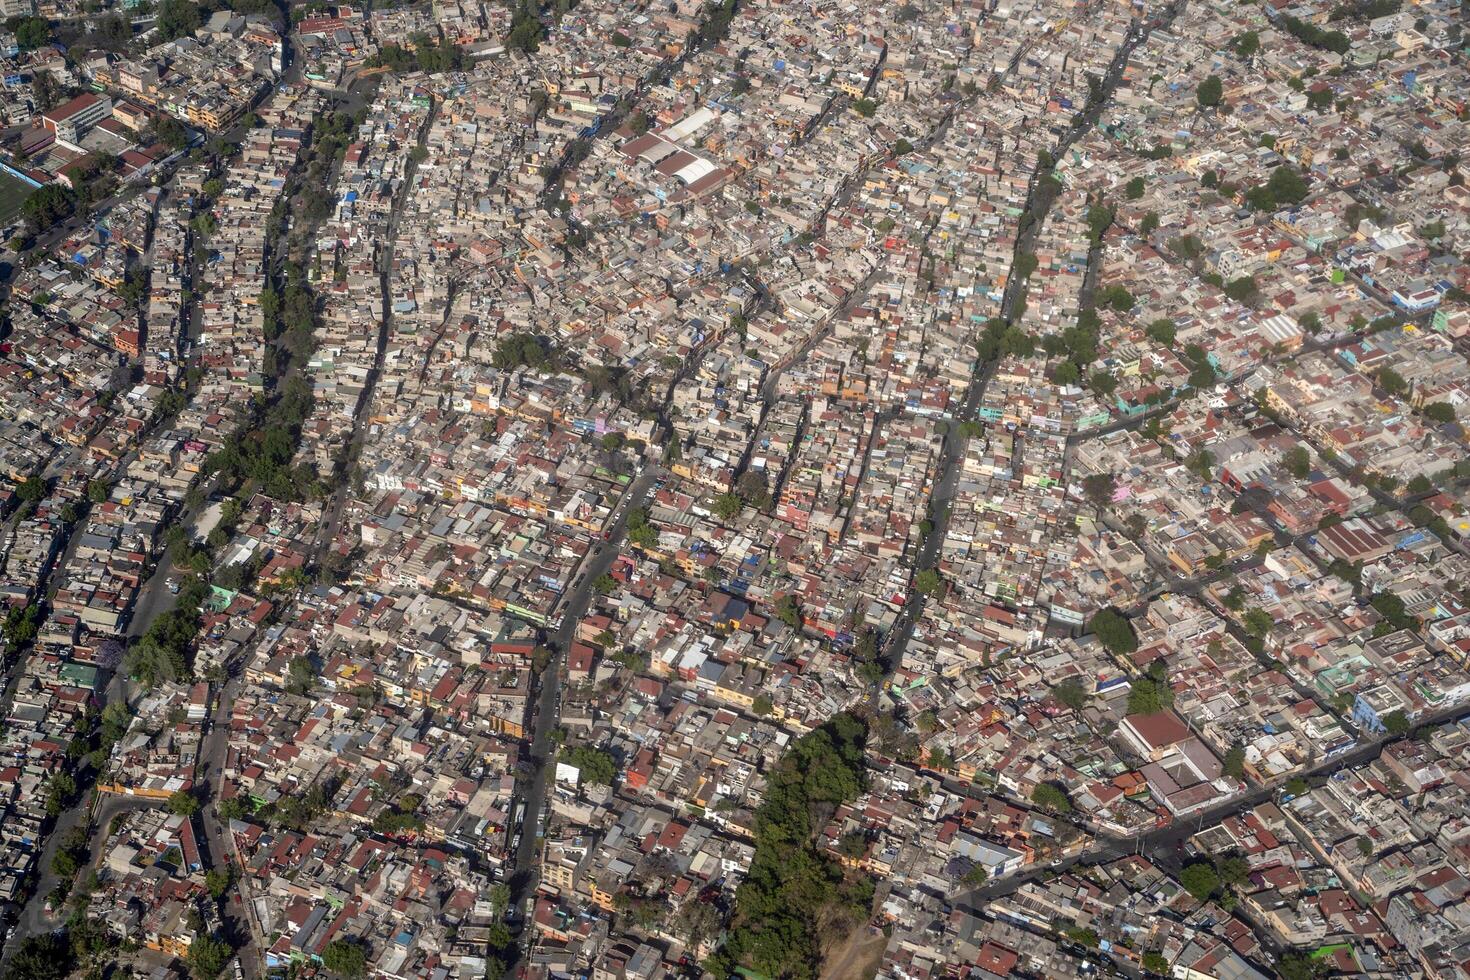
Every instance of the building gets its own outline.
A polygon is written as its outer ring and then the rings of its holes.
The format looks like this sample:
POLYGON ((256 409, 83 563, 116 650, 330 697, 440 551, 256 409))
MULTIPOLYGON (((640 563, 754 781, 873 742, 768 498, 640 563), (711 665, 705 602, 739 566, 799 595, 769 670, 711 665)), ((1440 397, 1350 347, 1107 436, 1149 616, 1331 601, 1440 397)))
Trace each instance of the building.
POLYGON ((110 116, 112 112, 112 102, 107 96, 90 93, 85 93, 42 115, 43 126, 54 134, 57 140, 65 143, 74 144, 93 126, 110 116))

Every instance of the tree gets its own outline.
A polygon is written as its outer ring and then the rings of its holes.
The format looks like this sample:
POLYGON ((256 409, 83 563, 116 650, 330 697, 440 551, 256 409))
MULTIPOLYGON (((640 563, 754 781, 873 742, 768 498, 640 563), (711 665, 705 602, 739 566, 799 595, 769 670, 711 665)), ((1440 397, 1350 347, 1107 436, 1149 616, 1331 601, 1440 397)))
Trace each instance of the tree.
POLYGON ((1447 424, 1456 421, 1456 414, 1453 406, 1446 402, 1433 402, 1423 406, 1421 412, 1426 419, 1442 424, 1447 424))
POLYGON ((1244 303, 1257 294, 1257 287, 1253 276, 1247 275, 1229 281, 1224 288, 1224 293, 1232 299, 1244 303))
POLYGON ((1174 322, 1166 317, 1152 320, 1145 331, 1146 336, 1161 346, 1167 347, 1173 345, 1176 335, 1176 328, 1174 322))
POLYGON ((360 944, 354 941, 345 939, 335 939, 323 949, 322 958, 323 966, 329 971, 339 976, 350 978, 357 978, 363 976, 366 970, 366 952, 360 944))
POLYGON ((43 17, 32 16, 25 18, 16 26, 14 31, 17 43, 22 51, 32 51, 44 46, 51 40, 51 34, 49 22, 43 17))
POLYGON ((1406 734, 1412 729, 1412 725, 1404 711, 1400 710, 1394 710, 1383 716, 1382 723, 1386 732, 1393 737, 1400 737, 1406 734))
POLYGON ((755 850, 748 874, 736 892, 735 911, 724 944, 705 965, 717 976, 727 976, 743 965, 769 977, 814 977, 819 960, 822 923, 838 912, 844 918, 865 918, 870 913, 873 894, 872 879, 846 876, 838 863, 814 846, 821 813, 857 797, 864 785, 863 750, 868 737, 865 723, 849 713, 840 713, 819 728, 793 742, 768 776, 765 798, 753 821, 755 850))
POLYGON ((799 629, 803 621, 802 612, 798 601, 794 595, 787 593, 782 595, 777 599, 774 607, 777 618, 793 629, 799 629))
POLYGON ((188 949, 187 960, 191 975, 198 980, 211 980, 219 975, 233 954, 231 948, 223 941, 212 936, 204 935, 194 937, 188 949))
POLYGON ((865 834, 861 830, 856 830, 843 835, 837 845, 838 852, 849 859, 856 859, 862 857, 867 848, 867 842, 865 834))
POLYGON ((765 694, 759 694, 753 700, 752 711, 759 716, 765 716, 770 714, 773 709, 773 703, 770 697, 765 694))
POLYGON ((211 897, 217 901, 221 899, 230 886, 231 876, 227 866, 225 870, 211 869, 205 872, 205 882, 206 888, 211 897))
POLYGON ((1168 975, 1170 971, 1169 963, 1166 957, 1160 952, 1151 950, 1143 953, 1141 963, 1144 970, 1150 973, 1161 975, 1168 975))
POLYGON ((1267 182, 1266 187, 1276 202, 1283 204, 1297 204, 1306 197, 1309 189, 1300 171, 1294 166, 1288 163, 1283 163, 1275 168, 1267 182))
POLYGON ((33 603, 22 607, 9 609, 0 628, 0 635, 4 636, 7 644, 12 650, 30 643, 39 634, 40 616, 38 608, 33 603))
POLYGON ((101 738, 104 746, 109 748, 124 736, 131 724, 132 716, 127 704, 123 701, 112 701, 105 706, 101 715, 101 738))
POLYGON ((65 849, 59 849, 53 856, 51 866, 52 873, 65 882, 69 882, 74 879, 79 868, 77 857, 73 852, 65 849))
POLYGON ((683 938, 691 949, 697 949, 719 932, 723 925, 719 907, 714 903, 698 901, 686 901, 680 908, 673 925, 675 933, 683 938))
POLYGON ((1098 948, 1100 944, 1100 938, 1096 930, 1089 927, 1075 927, 1066 930, 1067 937, 1077 944, 1090 948, 1098 948))
POLYGON ((509 909, 511 894, 509 886, 502 881, 492 886, 487 894, 493 914, 498 916, 503 914, 509 909))
POLYGON ((1222 100, 1223 88, 1221 79, 1217 76, 1212 74, 1197 85, 1196 96, 1198 105, 1202 108, 1210 108, 1218 106, 1222 100))
POLYGON ((729 520, 740 514, 744 506, 743 501, 736 494, 728 492, 722 494, 715 498, 712 508, 714 514, 722 520, 729 520))
POLYGON ((1133 680, 1130 686, 1127 710, 1129 714, 1152 714, 1169 709, 1173 702, 1173 692, 1166 680, 1160 677, 1146 676, 1133 680))
POLYGON ((989 872, 985 865, 979 863, 975 863, 966 871, 962 879, 964 883, 973 887, 978 887, 983 885, 989 879, 989 872))
POLYGON ((1420 495, 1427 494, 1434 490, 1434 484, 1427 476, 1422 474, 1417 474, 1408 481, 1406 488, 1409 493, 1416 495, 1420 495))
POLYGON ((944 581, 935 569, 923 569, 916 573, 914 580, 914 587, 923 594, 932 597, 940 595, 944 588, 944 581))
POLYGON ((1187 866, 1180 872, 1179 881, 1192 897, 1201 902, 1208 901, 1220 888, 1220 880, 1213 864, 1207 861, 1198 861, 1187 866))
POLYGON ((1281 980, 1313 980, 1323 974, 1325 966, 1322 962, 1304 954, 1292 952, 1282 954, 1277 963, 1277 973, 1281 980))
POLYGON ((766 477, 763 471, 747 469, 737 481, 736 492, 745 503, 757 509, 763 509, 770 503, 770 496, 767 486, 766 477))
POLYGON ((96 47, 116 53, 124 52, 132 39, 132 30, 130 22, 117 13, 110 13, 97 20, 92 36, 91 41, 96 47))
POLYGON ((1091 474, 1083 479, 1082 487, 1086 498, 1099 512, 1111 503, 1116 492, 1116 475, 1110 472, 1091 474))
POLYGON ((73 214, 75 203, 75 196, 71 190, 57 183, 51 183, 36 191, 26 198, 22 206, 22 214, 31 230, 36 233, 44 231, 73 214))
POLYGON ((145 135, 145 140, 161 142, 171 149, 178 150, 182 149, 188 145, 191 138, 187 129, 180 123, 169 116, 160 114, 154 118, 149 127, 151 132, 145 135))
POLYGON ((1063 815, 1071 812, 1072 805, 1068 796, 1062 789, 1050 783, 1040 783, 1032 790, 1031 801, 1050 813, 1063 815))
POLYGON ((185 790, 178 790, 169 796, 166 803, 168 810, 176 815, 191 817, 199 811, 200 805, 198 799, 191 793, 185 790))
POLYGON ((1137 649, 1137 640, 1129 621, 1123 616, 1111 608, 1105 608, 1094 614, 1088 625, 1088 631, 1096 636, 1108 651, 1116 655, 1130 654, 1137 649))
POLYGON ((559 760, 577 768, 584 783, 599 785, 612 785, 617 776, 617 764, 608 752, 588 746, 564 746, 559 755, 559 760))
POLYGON ((1259 32, 1253 30, 1249 30, 1239 34, 1232 40, 1231 45, 1236 54, 1243 59, 1247 59, 1254 55, 1260 48, 1259 32))
POLYGON ((1099 293, 1097 305, 1104 308, 1111 308, 1121 312, 1129 312, 1135 304, 1135 298, 1127 288, 1120 285, 1110 285, 1099 293))
POLYGON ((1142 197, 1146 188, 1146 183, 1141 175, 1130 180, 1125 188, 1125 194, 1128 200, 1136 200, 1142 197))
POLYGON ((1271 615, 1263 609, 1257 607, 1246 611, 1242 618, 1242 625, 1246 632, 1255 637, 1260 638, 1266 637, 1274 626, 1275 622, 1271 615))
POLYGON ((310 659, 304 656, 292 658, 288 668, 286 682, 286 688, 289 692, 303 695, 309 693, 315 685, 318 677, 317 672, 310 659))
POLYGON ((1072 677, 1060 682, 1052 687, 1051 694, 1058 702, 1074 710, 1080 711, 1087 702, 1088 696, 1081 683, 1072 677))
POLYGON ((158 7, 155 25, 162 40, 171 41, 181 37, 192 36, 202 24, 199 6, 191 0, 162 0, 158 7))
POLYGON ((1284 464, 1293 477, 1300 480, 1307 478, 1311 470, 1311 456, 1309 451, 1304 445, 1298 444, 1290 449, 1284 456, 1284 464))
POLYGON ((1237 780, 1243 780, 1245 776, 1245 769, 1246 753, 1243 745, 1237 741, 1228 749, 1223 760, 1223 769, 1226 774, 1237 780))
POLYGON ((498 340, 492 355, 492 365, 499 370, 509 371, 523 366, 540 374, 555 370, 555 359, 545 341, 534 334, 517 332, 505 336, 498 340))
POLYGON ((505 42, 507 48, 529 55, 537 51, 544 32, 542 23, 532 10, 521 6, 513 19, 505 42))
POLYGON ((21 941, 11 957, 5 975, 6 980, 64 980, 75 967, 70 947, 54 933, 47 932, 42 934, 28 937, 21 941))
POLYGON ((74 778, 68 771, 58 771, 51 776, 45 784, 46 809, 49 816, 58 816, 76 793, 76 783, 74 778))
POLYGON ((215 809, 220 819, 226 821, 243 820, 247 813, 246 805, 240 797, 236 796, 220 801, 215 809))
POLYGON ((1398 594, 1391 592, 1377 592, 1370 599, 1370 604, 1382 619, 1374 631, 1379 635, 1406 629, 1416 628, 1419 624, 1418 619, 1408 614, 1405 604, 1398 594), (1383 629, 1381 634, 1376 632, 1379 628, 1383 629))
POLYGON ((1402 376, 1392 368, 1384 367, 1378 371, 1376 376, 1379 386, 1391 395, 1400 396, 1408 392, 1408 384, 1402 376))

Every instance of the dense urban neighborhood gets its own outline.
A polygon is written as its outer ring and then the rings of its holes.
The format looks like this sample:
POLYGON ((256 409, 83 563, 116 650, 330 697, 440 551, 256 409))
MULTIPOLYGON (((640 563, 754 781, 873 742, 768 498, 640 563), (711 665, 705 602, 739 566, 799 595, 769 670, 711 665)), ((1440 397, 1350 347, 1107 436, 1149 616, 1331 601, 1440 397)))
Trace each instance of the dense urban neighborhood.
POLYGON ((1005 977, 1470 978, 1470 3, 1459 0, 878 0, 366 0, 0 0, 0 979, 351 980, 974 980, 1005 977))

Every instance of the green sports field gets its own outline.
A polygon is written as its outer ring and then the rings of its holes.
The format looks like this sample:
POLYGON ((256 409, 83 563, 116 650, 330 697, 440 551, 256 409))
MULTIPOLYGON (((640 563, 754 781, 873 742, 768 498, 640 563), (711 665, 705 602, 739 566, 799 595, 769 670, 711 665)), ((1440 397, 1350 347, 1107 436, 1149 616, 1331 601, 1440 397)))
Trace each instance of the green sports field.
POLYGON ((5 171, 0 171, 0 225, 9 224, 19 213, 23 202, 35 189, 5 171))

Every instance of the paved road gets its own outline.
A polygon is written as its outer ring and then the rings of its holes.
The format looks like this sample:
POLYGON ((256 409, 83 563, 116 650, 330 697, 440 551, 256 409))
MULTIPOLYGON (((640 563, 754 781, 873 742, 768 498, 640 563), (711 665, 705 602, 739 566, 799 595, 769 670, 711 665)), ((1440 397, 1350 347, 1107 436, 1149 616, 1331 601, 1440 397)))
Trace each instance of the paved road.
POLYGON ((17 923, 17 940, 52 930, 61 924, 65 917, 65 907, 59 908, 49 915, 45 910, 46 899, 61 882, 51 870, 51 863, 64 836, 76 826, 90 826, 89 867, 95 867, 99 863, 107 829, 112 819, 124 811, 156 806, 158 802, 136 797, 109 795, 103 796, 89 822, 90 807, 86 805, 91 793, 86 793, 82 801, 59 817, 43 848, 38 866, 40 873, 32 900, 26 904, 17 923))
MULTIPOLYGON (((1183 819, 1132 836, 1093 828, 1098 843, 1091 849, 1055 865, 1034 867, 1021 874, 998 879, 965 893, 954 903, 958 906, 981 910, 989 901, 1012 894, 1026 883, 1048 877, 1080 864, 1085 866, 1106 863, 1131 853, 1140 853, 1167 870, 1177 870, 1183 862, 1178 846, 1202 830, 1226 818, 1246 811, 1278 797, 1284 784, 1294 778, 1310 779, 1325 777, 1362 765, 1376 758, 1386 745, 1399 739, 1385 735, 1367 737, 1353 748, 1329 758, 1312 767, 1230 798, 1183 819)), ((1462 704, 1428 715, 1416 724, 1414 731, 1430 728, 1465 717, 1470 708, 1462 704)))
MULTIPOLYGON (((199 840, 207 868, 221 869, 233 864, 236 857, 226 824, 219 819, 216 809, 224 783, 223 767, 228 749, 229 723, 233 702, 242 685, 241 677, 232 673, 218 690, 207 723, 196 765, 196 788, 203 788, 205 801, 200 813, 198 823, 202 830, 199 840)), ((238 882, 225 894, 222 916, 231 944, 238 950, 243 974, 248 980, 265 974, 259 955, 264 938, 255 933, 252 919, 244 903, 250 900, 248 886, 238 882)))
MULTIPOLYGON (((380 321, 373 364, 368 372, 354 411, 351 435, 345 457, 346 465, 359 458, 366 438, 367 428, 364 422, 373 402, 376 384, 382 373, 384 358, 393 323, 392 285, 388 279, 392 271, 397 225, 414 180, 418 162, 409 154, 404 175, 393 201, 387 222, 378 244, 377 265, 383 311, 380 321)), ((313 561, 319 568, 340 529, 351 483, 350 472, 338 472, 337 478, 338 485, 326 509, 318 534, 313 561)), ((417 146, 423 147, 441 106, 440 100, 434 99, 415 138, 417 146)))
MULTIPOLYGON (((538 855, 537 831, 545 802, 548 777, 554 769, 551 735, 559 720, 560 674, 562 660, 592 599, 595 581, 612 567, 625 533, 628 513, 645 503, 655 482, 666 474, 661 468, 650 466, 630 483, 610 516, 606 529, 608 540, 594 542, 573 579, 574 584, 555 608, 553 618, 559 615, 561 622, 550 642, 554 655, 540 677, 529 759, 533 772, 529 786, 523 791, 518 785, 517 792, 527 806, 520 829, 521 840, 517 850, 511 880, 511 908, 519 912, 525 899, 534 893, 536 882, 533 865, 538 855)), ((525 928, 524 917, 518 927, 525 928)))

